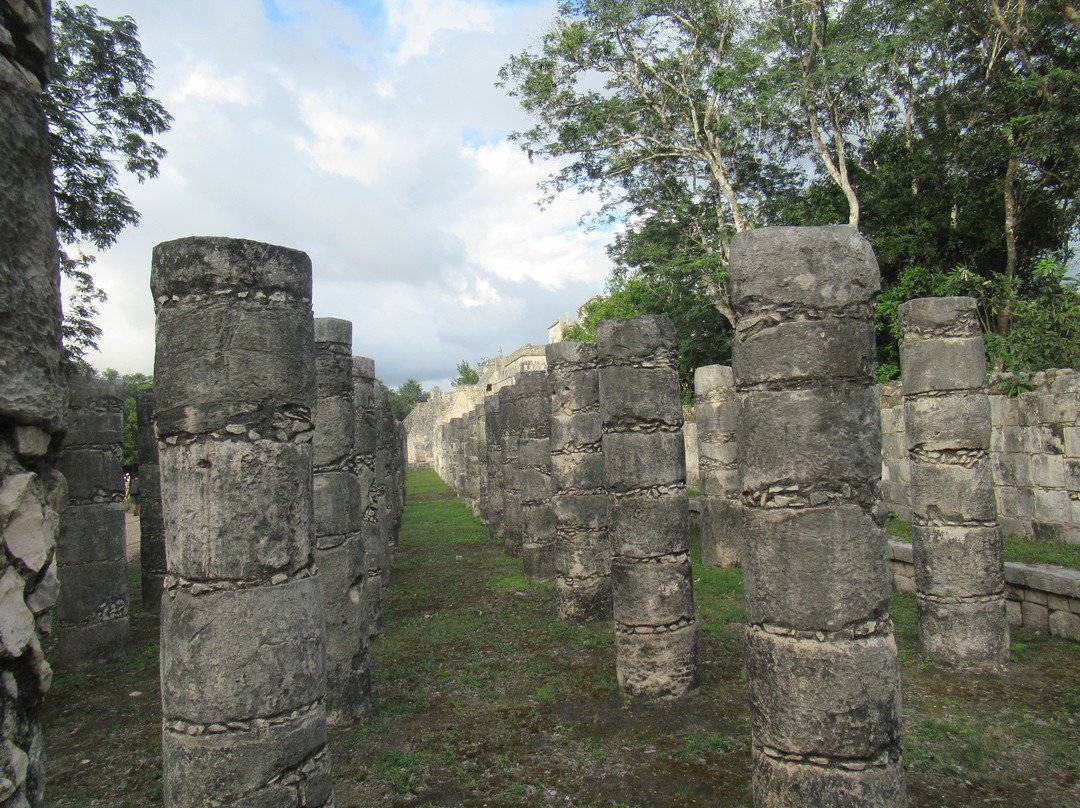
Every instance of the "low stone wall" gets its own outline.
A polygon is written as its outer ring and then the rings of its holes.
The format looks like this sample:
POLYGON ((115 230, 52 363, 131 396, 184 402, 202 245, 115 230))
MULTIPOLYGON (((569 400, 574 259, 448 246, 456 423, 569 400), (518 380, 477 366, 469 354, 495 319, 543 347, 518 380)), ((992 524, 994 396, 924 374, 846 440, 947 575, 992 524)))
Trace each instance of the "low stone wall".
MULTIPOLYGON (((1061 638, 1080 642, 1080 571, 1048 565, 1038 565, 1015 562, 1005 562, 1005 573, 1008 621, 1011 627, 1022 627, 1061 638)), ((909 543, 890 540, 890 555, 894 589, 914 593, 915 589, 912 547, 909 543)))

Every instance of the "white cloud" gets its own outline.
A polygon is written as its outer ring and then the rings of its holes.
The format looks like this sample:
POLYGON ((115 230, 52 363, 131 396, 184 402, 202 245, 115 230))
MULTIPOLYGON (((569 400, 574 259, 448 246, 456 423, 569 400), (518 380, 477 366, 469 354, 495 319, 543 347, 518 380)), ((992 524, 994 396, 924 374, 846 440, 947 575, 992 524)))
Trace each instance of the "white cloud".
POLYGON ((202 102, 220 101, 233 104, 246 105, 250 102, 250 93, 244 76, 234 76, 226 78, 219 75, 214 65, 202 61, 189 73, 182 85, 172 92, 167 99, 170 104, 182 103, 190 99, 202 102))
POLYGON ((396 60, 400 64, 417 57, 425 56, 432 52, 432 47, 437 34, 444 31, 492 31, 492 14, 487 4, 465 0, 387 0, 386 5, 388 27, 398 35, 398 42, 395 49, 396 60))

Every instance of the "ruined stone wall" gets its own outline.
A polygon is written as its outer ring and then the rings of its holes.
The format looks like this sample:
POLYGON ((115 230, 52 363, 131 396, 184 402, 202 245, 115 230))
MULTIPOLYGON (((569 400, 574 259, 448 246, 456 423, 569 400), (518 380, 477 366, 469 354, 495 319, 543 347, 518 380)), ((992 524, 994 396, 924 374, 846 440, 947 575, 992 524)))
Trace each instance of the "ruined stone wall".
MULTIPOLYGON (((991 455, 999 522, 1004 535, 1021 535, 1054 542, 1080 543, 1080 370, 1064 369, 1028 374, 992 373, 988 375, 991 415, 991 455)), ((883 497, 886 507, 904 519, 910 519, 910 467, 903 449, 904 419, 898 383, 881 386, 883 497)))
POLYGON ((51 670, 42 653, 41 636, 49 630, 49 611, 58 595, 53 550, 66 493, 64 482, 55 465, 65 426, 67 399, 61 372, 60 292, 48 134, 39 98, 47 80, 51 54, 50 7, 48 0, 0 0, 0 538, 5 546, 0 558, 0 705, 0 773, 4 787, 1 798, 7 806, 42 806, 44 778, 39 710, 51 681, 51 670))

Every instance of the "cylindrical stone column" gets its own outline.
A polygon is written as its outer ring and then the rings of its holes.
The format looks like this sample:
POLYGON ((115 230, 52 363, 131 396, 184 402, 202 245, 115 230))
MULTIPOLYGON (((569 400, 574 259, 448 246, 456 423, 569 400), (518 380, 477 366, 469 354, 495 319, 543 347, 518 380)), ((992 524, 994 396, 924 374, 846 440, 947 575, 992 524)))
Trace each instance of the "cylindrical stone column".
POLYGON ((208 805, 306 807, 333 805, 329 754, 326 747, 326 651, 322 587, 314 561, 312 448, 315 383, 310 259, 300 251, 250 241, 224 238, 184 238, 155 246, 151 280, 157 315, 155 395, 168 565, 161 619, 164 805, 168 808, 194 808, 208 805))
POLYGON ((518 412, 518 404, 519 392, 515 383, 499 389, 499 429, 503 451, 503 545, 505 554, 512 558, 521 558, 523 529, 518 452, 520 426, 518 412))
POLYGON ((556 593, 559 618, 574 623, 612 619, 611 583, 611 548, 608 533, 608 504, 604 481, 604 464, 596 345, 592 343, 563 342, 546 345, 550 399, 550 452, 553 512, 556 526, 556 593))
POLYGON ((57 596, 55 545, 66 494, 63 478, 55 466, 63 435, 67 408, 62 361, 59 271, 49 134, 41 102, 51 63, 50 0, 0 0, 4 44, 0 49, 0 541, 0 622, 6 628, 0 635, 0 736, 6 804, 41 808, 44 788, 43 741, 39 715, 43 697, 50 687, 52 672, 42 653, 41 637, 49 631, 51 611, 57 596))
POLYGON ((731 298, 737 321, 732 366, 740 406, 737 435, 745 533, 742 562, 747 626, 745 661, 753 740, 753 791, 757 807, 904 806, 906 799, 900 752, 900 686, 896 648, 889 611, 891 592, 887 543, 880 506, 880 425, 874 373, 874 305, 879 286, 878 266, 870 246, 852 226, 804 228, 763 228, 736 234, 731 247, 731 298))
POLYGON ((351 725, 371 714, 370 661, 365 657, 367 628, 361 602, 363 586, 367 575, 362 534, 362 496, 354 465, 355 412, 352 377, 352 322, 334 318, 316 318, 314 323, 316 384, 315 423, 313 442, 315 559, 322 582, 326 628, 327 684, 327 722, 332 725, 351 725))
POLYGON ((56 558, 60 590, 56 613, 60 628, 56 652, 59 663, 71 668, 109 660, 125 653, 130 640, 128 567, 126 549, 124 486, 121 452, 123 433, 123 382, 72 375, 68 384, 69 397, 68 428, 64 450, 58 465, 68 482, 68 505, 61 518, 56 558))
POLYGON ((503 540, 503 452, 499 428, 499 396, 493 393, 486 396, 484 402, 485 433, 487 445, 486 453, 487 463, 487 472, 485 477, 486 495, 488 506, 487 514, 489 534, 492 539, 501 544, 503 540))
POLYGON ((703 564, 708 566, 731 567, 740 564, 742 539, 741 508, 736 449, 737 405, 732 369, 726 366, 712 365, 698 368, 695 373, 695 410, 697 430, 701 503, 700 528, 703 564))
POLYGON ((392 475, 391 455, 393 439, 392 434, 392 423, 394 419, 387 394, 381 385, 376 385, 375 395, 376 415, 376 478, 373 490, 373 501, 376 507, 376 515, 378 531, 377 550, 380 555, 379 565, 381 586, 384 592, 389 588, 392 557, 391 537, 393 518, 393 506, 391 501, 392 475))
POLYGON ((900 354, 907 444, 911 465, 912 544, 921 646, 925 653, 941 663, 973 667, 994 667, 1008 663, 1010 643, 1005 601, 1003 544, 997 516, 990 452, 991 418, 986 386, 986 360, 975 300, 967 296, 907 300, 898 310, 901 339, 900 354))
POLYGON ((531 371, 520 374, 517 383, 520 395, 518 409, 521 427, 518 448, 519 479, 522 513, 522 559, 526 579, 535 582, 547 581, 555 579, 555 519, 551 504, 550 428, 550 392, 548 388, 547 373, 543 371, 531 371))
POLYGON ((683 414, 677 373, 676 332, 669 318, 651 315, 624 320, 602 321, 596 329, 602 438, 612 551, 611 570, 617 677, 622 692, 652 700, 679 698, 696 689, 700 681, 698 630, 695 617, 689 544, 689 511, 685 480, 685 454, 682 430, 683 414))
POLYGON ((159 613, 166 567, 164 526, 162 509, 157 439, 154 423, 154 398, 152 389, 143 389, 136 392, 137 440, 139 455, 140 554, 142 607, 144 612, 155 615, 159 613))
POLYGON ((354 355, 352 359, 355 414, 355 465, 360 487, 362 522, 362 536, 366 570, 366 579, 361 592, 362 609, 369 637, 381 634, 384 628, 384 617, 381 564, 383 555, 379 546, 379 528, 375 488, 376 482, 377 420, 375 399, 376 381, 374 359, 354 355))
POLYGON ((488 495, 487 474, 488 476, 487 456, 486 415, 484 402, 480 402, 472 409, 473 428, 476 441, 476 485, 478 514, 483 525, 488 525, 490 518, 490 504, 488 495))

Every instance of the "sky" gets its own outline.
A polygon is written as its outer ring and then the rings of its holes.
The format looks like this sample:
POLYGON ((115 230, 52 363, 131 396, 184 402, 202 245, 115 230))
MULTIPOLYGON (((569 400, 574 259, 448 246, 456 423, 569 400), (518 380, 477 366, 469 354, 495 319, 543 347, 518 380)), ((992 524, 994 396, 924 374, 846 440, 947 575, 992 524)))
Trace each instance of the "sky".
POLYGON ((156 243, 186 236, 224 236, 259 240, 306 251, 313 261, 313 314, 353 321, 353 353, 375 359, 377 376, 393 388, 410 378, 445 389, 463 358, 471 363, 531 343, 545 343, 547 327, 602 290, 611 266, 604 249, 612 234, 591 232, 578 223, 598 202, 572 191, 542 209, 537 185, 555 165, 529 159, 507 136, 532 124, 505 90, 495 86, 499 67, 513 54, 536 46, 557 10, 554 0, 86 0, 104 17, 132 16, 145 53, 155 64, 154 94, 176 119, 159 141, 168 151, 157 178, 142 184, 126 176, 122 184, 143 218, 97 259, 92 273, 110 300, 100 307, 100 352, 86 357, 98 369, 152 373, 155 319, 149 285, 151 251, 156 243))

